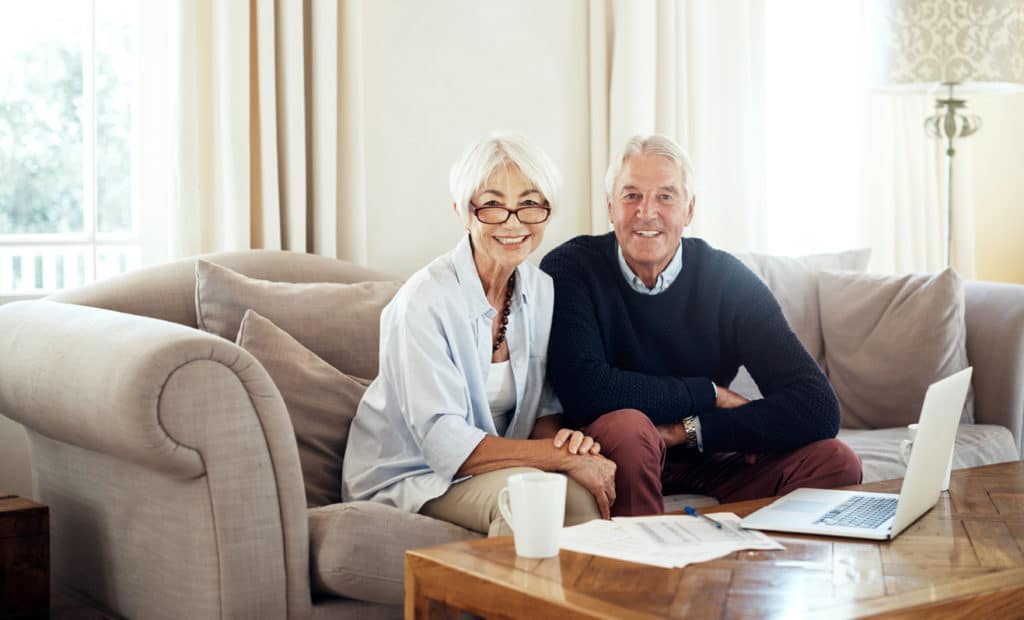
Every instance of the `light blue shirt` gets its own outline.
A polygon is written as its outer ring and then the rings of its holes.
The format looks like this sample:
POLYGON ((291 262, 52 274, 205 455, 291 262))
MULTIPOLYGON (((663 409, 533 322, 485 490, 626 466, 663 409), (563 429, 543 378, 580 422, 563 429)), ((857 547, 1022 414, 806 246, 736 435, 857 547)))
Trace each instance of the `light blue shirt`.
POLYGON ((658 276, 653 288, 649 289, 639 277, 630 268, 622 252, 621 246, 616 243, 619 264, 622 275, 633 290, 641 294, 654 295, 662 293, 671 285, 681 272, 682 267, 681 250, 682 246, 680 242, 674 256, 668 265, 658 276))
MULTIPOLYGON (((451 253, 441 256, 409 278, 381 314, 380 373, 363 395, 350 430, 343 466, 342 500, 373 500, 415 513, 428 501, 444 494, 454 482, 459 468, 485 435, 497 435, 488 401, 487 376, 491 368, 492 346, 491 326, 496 312, 486 299, 467 234, 451 253)), ((553 310, 553 285, 550 277, 526 262, 518 267, 506 335, 516 393, 516 407, 504 436, 513 439, 528 439, 537 418, 563 411, 546 380, 546 357, 553 310)))

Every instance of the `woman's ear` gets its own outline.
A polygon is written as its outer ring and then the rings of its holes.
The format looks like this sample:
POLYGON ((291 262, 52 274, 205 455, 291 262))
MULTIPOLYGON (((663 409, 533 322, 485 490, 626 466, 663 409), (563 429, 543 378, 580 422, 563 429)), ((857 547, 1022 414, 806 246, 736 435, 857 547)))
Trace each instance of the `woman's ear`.
MULTIPOLYGON (((452 205, 453 211, 458 219, 462 219, 459 211, 458 204, 453 201, 452 205)), ((469 231, 469 226, 468 222, 463 222, 465 230, 469 231)))

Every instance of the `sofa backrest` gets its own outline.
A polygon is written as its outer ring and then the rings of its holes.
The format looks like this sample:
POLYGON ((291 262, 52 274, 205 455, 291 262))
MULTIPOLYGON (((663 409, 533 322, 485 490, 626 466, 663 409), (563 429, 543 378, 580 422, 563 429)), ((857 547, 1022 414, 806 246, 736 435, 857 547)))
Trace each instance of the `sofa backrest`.
MULTIPOLYGON (((170 321, 193 327, 197 326, 195 302, 195 256, 164 264, 138 270, 78 288, 58 292, 48 296, 49 300, 101 308, 170 321)), ((367 281, 394 280, 391 276, 337 259, 315 255, 273 250, 250 250, 206 254, 201 257, 253 278, 289 282, 330 282, 347 283, 367 281)))

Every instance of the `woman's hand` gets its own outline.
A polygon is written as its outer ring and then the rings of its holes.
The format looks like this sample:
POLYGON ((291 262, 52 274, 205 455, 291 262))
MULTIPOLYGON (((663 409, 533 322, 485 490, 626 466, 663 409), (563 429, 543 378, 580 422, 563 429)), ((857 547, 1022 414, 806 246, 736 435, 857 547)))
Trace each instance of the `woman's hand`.
POLYGON ((577 458, 569 459, 569 464, 563 472, 593 494, 598 505, 602 518, 610 518, 610 509, 616 499, 615 488, 615 474, 617 466, 614 462, 600 455, 593 455, 584 453, 577 458))
POLYGON ((601 445, 591 437, 586 435, 580 431, 566 428, 561 428, 555 434, 553 440, 553 444, 557 449, 567 444, 569 453, 583 455, 585 454, 596 455, 600 454, 601 445))

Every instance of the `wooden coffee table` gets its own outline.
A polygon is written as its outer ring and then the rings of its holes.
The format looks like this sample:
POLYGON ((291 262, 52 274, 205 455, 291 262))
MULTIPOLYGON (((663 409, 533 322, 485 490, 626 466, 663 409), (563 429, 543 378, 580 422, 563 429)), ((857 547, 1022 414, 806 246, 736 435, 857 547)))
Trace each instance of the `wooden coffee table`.
MULTIPOLYGON (((839 618, 878 615, 905 617, 1024 618, 1024 462, 1013 462, 952 472, 950 492, 942 495, 937 505, 892 542, 874 542, 806 535, 770 534, 781 541, 786 551, 746 551, 681 569, 664 569, 567 551, 550 560, 517 559, 511 537, 474 540, 407 552, 405 558, 405 617, 458 617, 454 610, 464 610, 490 618, 699 618, 810 617, 839 618)), ((757 500, 709 508, 745 515, 771 501, 757 500)), ((899 492, 901 479, 852 487, 872 491, 899 492)))

